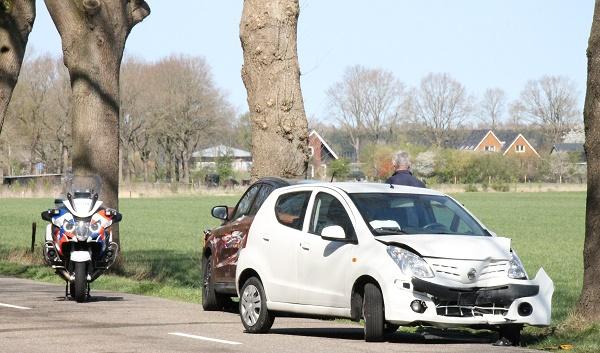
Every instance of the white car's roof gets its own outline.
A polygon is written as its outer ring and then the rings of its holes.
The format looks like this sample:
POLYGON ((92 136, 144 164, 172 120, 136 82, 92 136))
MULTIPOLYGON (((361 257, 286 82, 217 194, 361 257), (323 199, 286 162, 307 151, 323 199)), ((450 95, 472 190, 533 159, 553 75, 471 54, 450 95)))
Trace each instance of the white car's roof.
POLYGON ((442 193, 431 189, 397 185, 392 185, 384 183, 347 182, 333 182, 329 183, 323 182, 315 183, 295 185, 283 188, 282 189, 306 188, 323 187, 337 189, 341 190, 347 193, 399 193, 414 194, 437 195, 445 195, 442 193))

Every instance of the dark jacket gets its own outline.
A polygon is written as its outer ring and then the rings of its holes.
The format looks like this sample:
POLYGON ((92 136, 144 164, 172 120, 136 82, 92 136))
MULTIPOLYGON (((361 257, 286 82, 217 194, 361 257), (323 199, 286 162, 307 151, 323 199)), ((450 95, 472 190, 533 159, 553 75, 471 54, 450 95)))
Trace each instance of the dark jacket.
POLYGON ((413 176, 411 172, 407 170, 399 170, 394 173, 391 177, 386 180, 386 183, 390 184, 403 185, 417 187, 425 188, 426 187, 424 183, 413 176))

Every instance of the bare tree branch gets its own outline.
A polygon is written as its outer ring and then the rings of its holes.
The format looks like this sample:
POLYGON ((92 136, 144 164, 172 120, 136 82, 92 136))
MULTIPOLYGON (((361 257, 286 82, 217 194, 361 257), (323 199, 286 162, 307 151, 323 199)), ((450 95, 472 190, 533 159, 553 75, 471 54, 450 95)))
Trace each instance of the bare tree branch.
POLYGON ((519 102, 523 107, 525 113, 529 120, 545 129, 552 138, 554 143, 560 142, 561 136, 573 126, 579 118, 581 113, 577 108, 577 90, 573 81, 563 76, 544 76, 537 80, 528 81, 525 87, 521 92, 519 102))
POLYGON ((468 95, 464 86, 447 74, 435 74, 431 73, 424 77, 421 81, 420 87, 412 91, 405 105, 405 114, 415 123, 425 128, 425 132, 430 135, 432 142, 439 147, 445 144, 447 136, 449 131, 460 126, 472 109, 471 99, 468 95))
POLYGON ((488 88, 484 93, 479 103, 479 118, 486 126, 488 128, 495 130, 499 125, 503 119, 507 101, 505 92, 499 88, 488 88))

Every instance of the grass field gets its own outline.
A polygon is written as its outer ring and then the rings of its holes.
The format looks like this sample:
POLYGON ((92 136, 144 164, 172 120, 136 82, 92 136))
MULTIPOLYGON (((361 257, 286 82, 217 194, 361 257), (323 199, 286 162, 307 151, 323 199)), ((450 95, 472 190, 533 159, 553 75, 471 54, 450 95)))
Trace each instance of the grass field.
MULTIPOLYGON (((560 325, 568 316, 579 295, 582 276, 582 254, 584 231, 585 192, 550 192, 546 193, 461 193, 454 196, 499 235, 512 238, 514 247, 522 258, 530 277, 534 277, 539 267, 543 267, 554 281, 555 291, 553 302, 553 329, 528 329, 526 339, 534 348, 555 347, 560 343, 575 342, 578 352, 600 352, 600 328, 596 326, 583 331, 564 329, 560 325)), ((93 288, 103 288, 165 297, 195 302, 200 302, 199 280, 200 276, 199 262, 202 230, 217 224, 217 220, 210 217, 210 207, 219 204, 234 204, 237 200, 236 196, 212 196, 164 199, 122 199, 120 208, 125 220, 121 223, 122 245, 124 252, 126 276, 104 276, 94 283, 93 288)), ((51 206, 51 199, 0 199, 0 273, 61 282, 51 270, 41 265, 40 248, 43 236, 43 223, 39 217, 41 211, 51 206), (31 224, 38 221, 38 238, 35 256, 37 262, 33 266, 26 252, 30 244, 31 224)))

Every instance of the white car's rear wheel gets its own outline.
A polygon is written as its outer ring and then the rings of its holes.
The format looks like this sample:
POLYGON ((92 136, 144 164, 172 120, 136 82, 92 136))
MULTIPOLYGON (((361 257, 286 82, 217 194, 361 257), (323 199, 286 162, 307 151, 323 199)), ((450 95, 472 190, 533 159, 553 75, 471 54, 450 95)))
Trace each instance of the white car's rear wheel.
POLYGON ((240 300, 240 314, 241 320, 247 332, 252 333, 263 333, 268 332, 272 325, 275 317, 268 311, 266 303, 266 296, 261 282, 255 277, 251 277, 242 285, 240 300))

